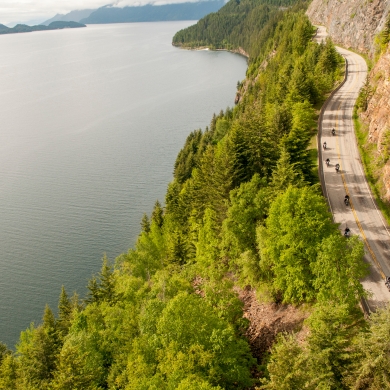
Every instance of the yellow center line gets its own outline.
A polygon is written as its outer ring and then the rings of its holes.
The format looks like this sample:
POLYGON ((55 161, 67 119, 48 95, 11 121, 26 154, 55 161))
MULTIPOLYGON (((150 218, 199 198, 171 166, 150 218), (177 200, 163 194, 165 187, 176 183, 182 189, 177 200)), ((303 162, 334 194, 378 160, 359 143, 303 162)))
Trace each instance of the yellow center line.
MULTIPOLYGON (((351 207, 356 223, 360 231, 365 244, 367 248, 370 253, 372 258, 377 266, 381 275, 383 279, 385 279, 385 275, 381 266, 376 256, 368 242, 362 226, 360 222, 353 204, 351 198, 349 202, 351 207)), ((350 196, 347 184, 345 178, 344 174, 341 170, 341 175, 346 194, 350 196)), ((342 100, 337 108, 335 128, 338 129, 339 115, 339 111, 343 102, 342 100)), ((338 138, 336 135, 336 144, 339 161, 341 162, 340 146, 339 145, 338 138)), ((352 87, 346 92, 349 93, 353 89, 352 87)), ((357 83, 356 79, 352 86, 353 86, 357 83)))

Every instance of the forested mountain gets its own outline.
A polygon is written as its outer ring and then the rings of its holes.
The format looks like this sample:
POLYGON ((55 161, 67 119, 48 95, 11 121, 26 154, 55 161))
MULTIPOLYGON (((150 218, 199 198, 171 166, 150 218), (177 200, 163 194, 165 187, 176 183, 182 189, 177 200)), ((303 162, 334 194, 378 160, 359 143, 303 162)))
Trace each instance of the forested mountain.
MULTIPOLYGON (((0 389, 156 389, 201 390, 234 389, 383 389, 389 387, 389 356, 390 310, 383 310, 366 321, 357 304, 364 292, 359 281, 366 273, 363 244, 356 237, 344 238, 333 221, 319 187, 311 140, 316 134, 315 109, 340 79, 344 66, 331 41, 318 45, 311 40, 315 31, 301 7, 291 3, 291 8, 273 12, 267 20, 258 19, 258 33, 263 42, 251 58, 246 80, 238 85, 240 100, 237 106, 213 116, 209 128, 192 131, 178 156, 174 168, 174 180, 169 184, 164 207, 157 201, 150 217, 144 216, 136 245, 112 264, 104 257, 101 272, 88 283, 89 294, 83 301, 76 295, 69 299, 64 287, 60 295, 57 318, 47 306, 40 324, 34 324, 22 333, 15 354, 0 345, 0 389), (292 333, 280 336, 270 352, 259 354, 245 334, 249 322, 243 318, 243 304, 236 293, 243 289, 256 291, 259 299, 280 308, 292 305, 308 313, 303 339, 292 333)), ((262 9, 283 3, 257 0, 262 9)), ((237 9, 239 2, 232 0, 228 8, 237 9)), ((236 45, 226 34, 226 45, 236 45)))
POLYGON ((41 31, 61 29, 68 28, 74 28, 87 27, 83 24, 75 22, 56 21, 51 23, 47 26, 43 25, 27 26, 29 25, 19 24, 12 28, 10 28, 4 25, 0 24, 0 34, 23 33, 28 32, 41 31))
POLYGON ((173 39, 173 44, 177 46, 188 47, 200 47, 205 46, 215 49, 219 49, 236 50, 240 47, 253 58, 258 56, 268 37, 268 34, 275 29, 277 22, 280 17, 280 13, 288 7, 294 5, 302 8, 306 7, 307 2, 294 0, 266 0, 262 1, 254 0, 241 0, 239 1, 230 1, 217 13, 209 14, 202 19, 195 25, 180 31, 176 33, 173 39))
POLYGON ((81 23, 90 24, 115 23, 143 22, 160 21, 193 20, 197 20, 210 13, 218 11, 224 4, 224 0, 210 0, 208 1, 188 2, 175 4, 153 5, 149 4, 141 6, 114 7, 110 6, 102 7, 93 12, 86 18, 80 20, 81 23))

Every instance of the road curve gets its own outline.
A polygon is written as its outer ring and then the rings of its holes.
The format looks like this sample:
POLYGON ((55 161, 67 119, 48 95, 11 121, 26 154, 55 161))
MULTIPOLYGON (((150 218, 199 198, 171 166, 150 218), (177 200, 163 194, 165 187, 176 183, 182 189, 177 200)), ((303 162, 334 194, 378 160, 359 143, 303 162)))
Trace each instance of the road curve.
MULTIPOLYGON (((325 104, 321 123, 319 127, 320 146, 326 141, 327 149, 319 150, 320 168, 320 174, 323 175, 324 191, 327 198, 336 223, 340 223, 340 229, 343 233, 346 226, 350 228, 352 234, 359 235, 365 243, 365 260, 370 266, 370 275, 362 281, 364 288, 372 294, 366 301, 370 311, 383 306, 390 300, 390 294, 384 283, 384 276, 390 276, 390 234, 384 219, 376 205, 368 185, 361 162, 356 140, 352 116, 355 102, 367 76, 367 66, 365 60, 360 56, 343 48, 337 47, 338 52, 347 60, 347 73, 345 82, 325 104), (344 198, 347 193, 351 201, 349 206, 344 205, 344 198), (334 170, 337 163, 341 165, 339 173, 334 170), (327 158, 331 160, 328 168, 324 162, 327 158), (334 137, 331 132, 333 127, 337 133, 334 137)), ((326 31, 324 27, 319 27, 316 38, 318 42, 326 36, 326 31)))

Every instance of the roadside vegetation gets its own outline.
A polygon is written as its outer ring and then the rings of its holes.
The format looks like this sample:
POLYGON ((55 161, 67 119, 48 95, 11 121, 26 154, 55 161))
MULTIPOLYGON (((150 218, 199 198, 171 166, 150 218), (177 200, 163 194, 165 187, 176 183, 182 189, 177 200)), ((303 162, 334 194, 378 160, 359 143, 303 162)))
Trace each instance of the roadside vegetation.
MULTIPOLYGON (((89 295, 81 301, 77 295, 70 298, 62 287, 56 317, 47 306, 40 324, 34 324, 22 333, 14 353, 0 343, 0 389, 80 390, 115 389, 209 390, 226 389, 376 389, 389 387, 389 353, 390 311, 382 311, 367 321, 358 306, 360 297, 365 294, 359 281, 368 272, 363 261, 363 244, 355 237, 347 239, 341 235, 329 212, 319 187, 310 146, 316 128, 314 108, 334 86, 343 65, 331 41, 318 45, 311 40, 315 30, 300 7, 284 9, 259 28, 264 40, 256 57, 251 58, 246 80, 238 84, 240 100, 237 105, 214 116, 208 128, 192 132, 178 155, 174 168, 174 178, 168 187, 164 207, 157 201, 150 216, 145 215, 141 222, 141 231, 135 247, 117 258, 113 264, 105 257, 100 273, 92 278, 88 285, 89 295), (308 332, 303 340, 294 333, 282 334, 269 352, 258 354, 245 336, 249 321, 243 318, 243 303, 236 292, 241 289, 255 291, 259 299, 278 305, 304 306, 311 314, 305 322, 308 332)), ((259 1, 260 5, 293 5, 294 1, 259 1)), ((243 50, 251 52, 250 46, 243 42, 243 50)))

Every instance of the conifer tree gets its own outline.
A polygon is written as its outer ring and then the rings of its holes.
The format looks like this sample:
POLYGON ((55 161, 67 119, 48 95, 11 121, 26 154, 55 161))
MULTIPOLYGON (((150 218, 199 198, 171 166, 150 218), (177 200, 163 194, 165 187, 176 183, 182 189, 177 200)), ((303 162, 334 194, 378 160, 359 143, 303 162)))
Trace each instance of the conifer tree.
POLYGON ((12 351, 9 351, 7 347, 4 343, 0 342, 0 366, 2 362, 6 355, 10 353, 12 351))
POLYGON ((99 299, 99 286, 95 275, 88 281, 88 283, 87 287, 89 291, 88 292, 87 297, 85 301, 86 303, 90 303, 97 302, 99 299))
POLYGON ((58 314, 57 327, 61 337, 64 337, 67 333, 70 326, 72 310, 72 306, 69 298, 63 285, 62 286, 58 304, 58 314))
POLYGON ((282 192, 287 189, 290 185, 294 185, 300 182, 302 183, 297 173, 294 169, 294 166, 290 162, 290 156, 285 147, 282 144, 280 157, 274 170, 272 175, 271 186, 276 192, 282 192))
POLYGON ((44 318, 47 322, 35 328, 32 323, 30 328, 21 334, 20 342, 17 346, 18 363, 18 375, 20 379, 21 388, 30 389, 49 389, 50 384, 56 365, 56 357, 58 350, 58 334, 50 327, 53 322, 54 316, 46 308, 44 318))
POLYGON ((4 355, 4 356, 2 361, 0 365, 0 390, 20 390, 17 388, 18 370, 18 364, 15 358, 12 353, 8 353, 4 355))
POLYGON ((149 233, 150 231, 150 224, 149 219, 147 215, 148 214, 144 214, 141 223, 141 230, 142 232, 149 233))
POLYGON ((115 292, 115 279, 112 267, 109 263, 106 255, 104 255, 102 261, 102 266, 100 271, 97 277, 93 276, 88 283, 87 287, 89 291, 88 296, 86 300, 87 303, 91 303, 95 302, 104 301, 108 302, 112 304, 115 303, 117 296, 115 292))
POLYGON ((112 267, 108 262, 107 256, 104 254, 103 262, 99 277, 100 277, 99 294, 100 299, 113 303, 114 303, 116 295, 115 294, 115 281, 113 272, 112 267))
POLYGON ((162 207, 159 201, 157 200, 154 207, 151 217, 151 221, 157 224, 157 226, 161 228, 163 224, 164 220, 164 212, 162 207))

